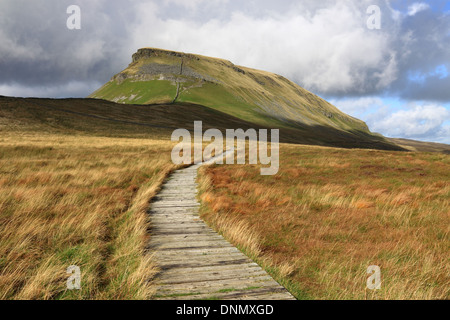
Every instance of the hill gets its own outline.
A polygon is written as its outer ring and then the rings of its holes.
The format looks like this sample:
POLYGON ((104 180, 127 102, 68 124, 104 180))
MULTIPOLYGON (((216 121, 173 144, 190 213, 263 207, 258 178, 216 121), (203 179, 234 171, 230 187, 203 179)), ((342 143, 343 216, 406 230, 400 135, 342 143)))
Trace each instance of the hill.
MULTIPOLYGON (((242 119, 220 111, 200 105, 185 102, 151 105, 127 105, 96 99, 50 99, 28 98, 0 97, 0 132, 13 130, 43 132, 55 132, 65 134, 77 134, 116 137, 155 138, 169 139, 174 129, 181 128, 193 130, 193 125, 196 120, 203 121, 203 129, 216 128, 220 130, 241 128, 245 130, 249 128, 275 128, 275 125, 268 127, 242 119)), ((349 132, 325 125, 305 126, 299 127, 280 127, 280 142, 300 144, 329 146, 349 148, 363 148, 393 150, 404 150, 393 143, 386 142, 383 137, 375 136, 365 132, 349 132)))
POLYGON ((393 138, 387 138, 392 142, 406 149, 411 151, 428 152, 438 152, 448 154, 450 154, 450 145, 446 144, 429 142, 425 142, 407 139, 393 138))
POLYGON ((191 103, 207 107, 264 127, 300 130, 301 140, 309 144, 333 145, 333 140, 341 140, 340 136, 345 136, 346 144, 334 144, 334 146, 392 149, 403 150, 398 146, 377 135, 372 134, 364 122, 345 114, 323 99, 281 76, 268 72, 237 66, 226 60, 184 53, 151 48, 140 49, 133 55, 132 63, 89 97, 107 100, 124 104, 162 104, 191 103))

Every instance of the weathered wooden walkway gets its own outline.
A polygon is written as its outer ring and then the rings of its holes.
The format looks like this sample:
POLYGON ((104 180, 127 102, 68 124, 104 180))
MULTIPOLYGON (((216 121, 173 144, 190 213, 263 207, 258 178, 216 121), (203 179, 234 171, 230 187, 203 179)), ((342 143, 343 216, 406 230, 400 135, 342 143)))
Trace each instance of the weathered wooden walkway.
POLYGON ((197 164, 174 172, 164 184, 161 191, 156 197, 150 208, 151 222, 151 239, 149 245, 150 251, 156 252, 155 259, 161 271, 156 278, 157 288, 156 299, 227 299, 278 300, 295 299, 292 295, 275 281, 260 267, 205 224, 198 215, 199 204, 196 199, 197 189, 196 180, 197 170, 201 164, 197 164))

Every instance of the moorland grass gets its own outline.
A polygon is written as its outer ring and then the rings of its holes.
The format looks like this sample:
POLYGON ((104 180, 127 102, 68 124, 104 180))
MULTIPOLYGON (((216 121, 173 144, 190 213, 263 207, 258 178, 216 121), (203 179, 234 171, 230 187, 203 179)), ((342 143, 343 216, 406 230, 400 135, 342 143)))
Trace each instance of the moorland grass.
POLYGON ((201 187, 202 217, 233 243, 253 257, 300 299, 450 299, 450 271, 448 265, 450 214, 450 156, 436 153, 414 153, 365 150, 350 150, 320 147, 281 145, 280 150, 280 172, 274 176, 261 176, 259 166, 251 165, 230 166, 226 165, 202 168, 199 180, 201 187), (371 264, 380 266, 382 274, 382 288, 374 291, 366 289, 367 269, 371 264))
POLYGON ((156 269, 149 254, 143 254, 148 236, 148 216, 146 212, 149 202, 168 173, 175 168, 170 159, 171 142, 161 140, 109 138, 82 136, 69 136, 46 133, 29 135, 16 133, 3 134, 0 144, 0 299, 148 299, 154 294, 150 280, 156 269), (66 281, 69 276, 65 271, 71 264, 81 267, 81 290, 67 290, 66 281))

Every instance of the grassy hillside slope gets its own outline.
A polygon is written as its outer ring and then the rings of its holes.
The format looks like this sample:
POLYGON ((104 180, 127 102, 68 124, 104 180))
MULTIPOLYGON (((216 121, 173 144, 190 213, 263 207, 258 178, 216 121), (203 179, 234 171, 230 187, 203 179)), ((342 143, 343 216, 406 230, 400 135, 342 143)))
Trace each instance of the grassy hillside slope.
POLYGON ((406 149, 411 151, 428 152, 439 152, 447 154, 450 154, 450 145, 447 144, 428 142, 419 141, 407 139, 391 138, 387 138, 392 142, 406 149))
MULTIPOLYGON (((0 97, 0 130, 12 130, 16 128, 31 130, 37 132, 49 131, 64 134, 76 134, 117 137, 156 138, 169 139, 174 129, 179 128, 193 129, 194 121, 198 120, 203 122, 203 129, 216 128, 223 132, 227 129, 269 128, 277 126, 264 126, 241 119, 211 108, 189 103, 183 103, 152 105, 125 105, 98 99, 47 99, 0 97)), ((332 146, 350 148, 363 148, 401 150, 401 148, 392 143, 386 142, 384 138, 371 135, 365 132, 347 132, 328 126, 309 126, 303 125, 296 128, 283 126, 280 130, 280 141, 289 143, 332 146)))

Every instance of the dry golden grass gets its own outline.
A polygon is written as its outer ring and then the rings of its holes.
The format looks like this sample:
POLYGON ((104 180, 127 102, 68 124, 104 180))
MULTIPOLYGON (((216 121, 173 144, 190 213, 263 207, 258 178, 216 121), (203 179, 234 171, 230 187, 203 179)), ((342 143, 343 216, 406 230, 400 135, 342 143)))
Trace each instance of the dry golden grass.
POLYGON ((232 242, 237 244, 252 255, 299 298, 314 299, 450 299, 450 272, 448 264, 450 217, 450 156, 442 154, 392 152, 368 150, 350 150, 330 148, 282 145, 280 149, 280 172, 274 176, 260 176, 259 166, 212 166, 201 170, 202 200, 204 204, 203 216, 210 224, 215 226, 232 242), (371 265, 381 266, 382 290, 372 291, 366 288, 367 268, 371 265))
MULTIPOLYGON (((233 216, 225 214, 219 215, 213 215, 215 214, 209 216, 208 222, 214 226, 219 233, 223 234, 237 246, 243 249, 249 250, 249 253, 256 255, 260 255, 259 241, 260 241, 257 235, 253 232, 246 222, 232 217, 233 216)), ((209 204, 214 212, 221 210, 228 211, 229 207, 228 199, 225 197, 215 197, 213 192, 209 177, 204 174, 200 176, 199 181, 200 198, 203 203, 209 204)), ((202 172, 206 169, 202 168, 200 169, 202 172)))
POLYGON ((47 133, 35 134, 2 132, 0 140, 0 299, 143 299, 151 297, 153 289, 149 280, 156 270, 149 255, 143 255, 147 238, 148 218, 146 211, 149 201, 168 173, 175 168, 170 159, 171 142, 162 140, 107 138, 83 136, 66 136, 47 133), (74 264, 81 268, 81 290, 66 290, 66 268, 74 264))

